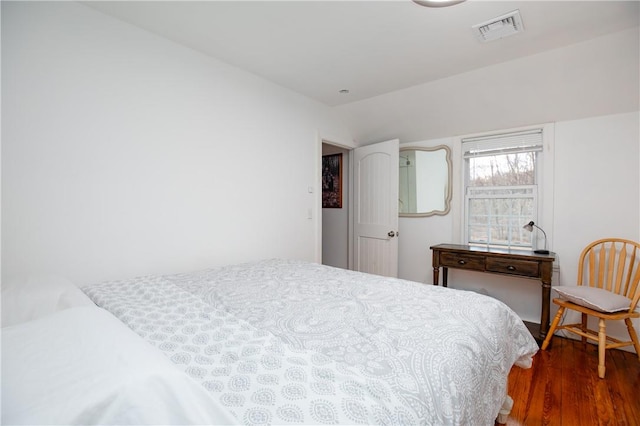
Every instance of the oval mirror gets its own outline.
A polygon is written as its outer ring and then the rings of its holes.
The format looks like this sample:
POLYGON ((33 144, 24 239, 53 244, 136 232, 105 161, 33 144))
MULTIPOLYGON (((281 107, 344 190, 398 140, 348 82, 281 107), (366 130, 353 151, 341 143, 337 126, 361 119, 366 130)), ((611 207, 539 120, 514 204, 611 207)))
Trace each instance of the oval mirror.
POLYGON ((411 147, 401 148, 399 158, 399 217, 422 217, 436 215, 445 215, 450 211, 451 191, 451 177, 452 171, 450 147, 442 145, 433 148, 411 147))

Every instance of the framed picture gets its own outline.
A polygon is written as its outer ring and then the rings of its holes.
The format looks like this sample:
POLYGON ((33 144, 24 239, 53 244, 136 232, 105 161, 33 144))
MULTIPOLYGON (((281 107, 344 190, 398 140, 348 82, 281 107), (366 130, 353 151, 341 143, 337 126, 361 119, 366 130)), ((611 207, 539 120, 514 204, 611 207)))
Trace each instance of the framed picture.
POLYGON ((343 156, 341 152, 338 154, 324 155, 322 158, 322 208, 342 208, 342 160, 343 156))

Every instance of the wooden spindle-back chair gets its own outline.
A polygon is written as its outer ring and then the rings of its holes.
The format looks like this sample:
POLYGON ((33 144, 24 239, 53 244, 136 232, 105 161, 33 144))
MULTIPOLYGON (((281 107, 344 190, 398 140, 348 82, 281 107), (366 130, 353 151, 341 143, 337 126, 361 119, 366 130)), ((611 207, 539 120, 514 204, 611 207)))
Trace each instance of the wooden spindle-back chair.
POLYGON ((605 350, 633 345, 640 360, 640 346, 638 337, 632 323, 632 318, 640 318, 640 309, 638 305, 640 297, 640 244, 630 240, 615 238, 608 238, 592 242, 582 252, 579 259, 577 286, 559 286, 554 288, 561 297, 553 299, 553 303, 560 306, 542 346, 542 350, 546 350, 555 331, 564 330, 580 335, 584 344, 589 339, 598 342, 599 361, 598 366, 598 374, 601 379, 605 376, 605 350), (606 324, 607 320, 624 320, 631 340, 621 341, 606 334, 606 324), (581 323, 559 325, 566 308, 581 313, 581 323), (598 317, 598 330, 588 329, 588 316, 598 317))

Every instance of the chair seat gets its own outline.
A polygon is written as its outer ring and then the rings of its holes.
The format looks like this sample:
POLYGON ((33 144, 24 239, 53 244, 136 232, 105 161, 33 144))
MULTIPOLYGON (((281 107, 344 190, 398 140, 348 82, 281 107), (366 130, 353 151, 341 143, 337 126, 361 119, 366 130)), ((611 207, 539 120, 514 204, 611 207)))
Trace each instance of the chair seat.
POLYGON ((640 312, 636 311, 630 312, 626 311, 610 312, 604 312, 580 305, 570 301, 559 298, 554 298, 553 303, 560 306, 589 315, 600 318, 603 318, 607 320, 622 320, 626 318, 640 318, 640 312))
POLYGON ((597 311, 610 313, 624 311, 629 311, 632 301, 630 298, 612 292, 601 288, 586 286, 571 286, 563 285, 554 287, 553 290, 559 294, 561 299, 569 301, 581 306, 591 308, 597 311))

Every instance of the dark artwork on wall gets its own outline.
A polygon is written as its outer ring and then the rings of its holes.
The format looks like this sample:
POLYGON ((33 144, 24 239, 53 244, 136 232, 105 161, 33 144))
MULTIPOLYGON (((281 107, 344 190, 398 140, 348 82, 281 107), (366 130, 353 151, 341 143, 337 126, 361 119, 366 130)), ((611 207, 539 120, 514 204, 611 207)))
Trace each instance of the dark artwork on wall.
POLYGON ((322 208, 342 208, 342 153, 337 154, 324 155, 322 159, 322 208))

